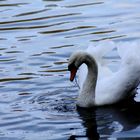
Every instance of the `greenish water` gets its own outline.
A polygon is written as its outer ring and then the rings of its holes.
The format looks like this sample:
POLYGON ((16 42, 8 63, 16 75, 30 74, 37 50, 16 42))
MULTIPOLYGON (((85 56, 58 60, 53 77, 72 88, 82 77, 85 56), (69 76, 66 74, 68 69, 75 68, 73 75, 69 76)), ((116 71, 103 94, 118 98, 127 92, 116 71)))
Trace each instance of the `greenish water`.
MULTIPOLYGON (((89 110, 77 109, 75 104, 78 92, 78 87, 76 84, 69 81, 69 73, 67 70, 67 61, 71 53, 76 50, 86 48, 90 42, 94 41, 95 42, 110 39, 116 41, 131 41, 139 39, 140 35, 140 7, 140 0, 123 0, 125 1, 117 0, 86 0, 88 1, 79 0, 23 0, 25 1, 17 0, 12 1, 8 0, 1 0, 0 5, 0 139, 3 140, 75 140, 88 140, 99 139, 104 140, 108 139, 111 140, 140 139, 140 122, 139 103, 129 107, 124 106, 115 108, 115 107, 100 108, 89 110)), ((117 64, 117 56, 113 55, 109 58, 112 62, 112 68, 116 70, 117 64)), ((136 99, 140 100, 139 93, 136 99)))

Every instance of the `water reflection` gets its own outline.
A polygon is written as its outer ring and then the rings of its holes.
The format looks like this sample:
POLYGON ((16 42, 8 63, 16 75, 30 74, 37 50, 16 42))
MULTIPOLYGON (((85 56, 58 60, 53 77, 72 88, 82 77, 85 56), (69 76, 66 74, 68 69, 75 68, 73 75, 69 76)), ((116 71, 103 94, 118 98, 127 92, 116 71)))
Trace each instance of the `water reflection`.
POLYGON ((99 134, 97 130, 96 115, 95 108, 89 109, 85 109, 78 107, 77 106, 77 110, 80 116, 80 117, 83 121, 83 123, 82 123, 86 130, 86 134, 85 137, 86 137, 90 140, 94 140, 92 139, 97 140, 100 138, 99 134))
MULTIPOLYGON (((113 138, 128 138, 132 137, 133 133, 132 135, 128 135, 129 131, 133 131, 139 126, 140 120, 140 114, 139 110, 140 106, 140 102, 132 101, 131 102, 127 103, 129 102, 122 103, 119 105, 111 107, 107 106, 108 107, 103 107, 87 109, 77 107, 77 111, 79 115, 80 119, 82 119, 83 122, 82 123, 85 128, 86 134, 82 136, 83 135, 74 135, 70 136, 69 140, 75 140, 78 138, 83 138, 87 137, 88 139, 89 140, 98 140, 104 138, 102 139, 113 138), (107 122, 108 127, 104 127, 107 125, 105 125, 107 122)), ((133 138, 135 137, 134 135, 133 138)))

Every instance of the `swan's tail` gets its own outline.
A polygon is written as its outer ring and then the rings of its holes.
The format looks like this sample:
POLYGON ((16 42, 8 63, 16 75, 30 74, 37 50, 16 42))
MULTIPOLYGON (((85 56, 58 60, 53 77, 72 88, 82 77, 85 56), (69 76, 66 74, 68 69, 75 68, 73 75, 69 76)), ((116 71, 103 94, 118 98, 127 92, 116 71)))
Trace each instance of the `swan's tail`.
POLYGON ((87 49, 87 52, 94 56, 94 57, 98 63, 99 62, 102 66, 103 65, 106 63, 103 58, 108 53, 113 50, 114 47, 115 49, 115 43, 113 41, 109 40, 104 40, 106 41, 103 41, 99 43, 100 42, 95 43, 91 43, 87 49))
POLYGON ((136 42, 121 42, 117 43, 117 47, 118 53, 122 60, 122 64, 125 64, 123 63, 128 64, 135 63, 140 64, 140 45, 139 47, 140 42, 138 41, 134 41, 136 42))

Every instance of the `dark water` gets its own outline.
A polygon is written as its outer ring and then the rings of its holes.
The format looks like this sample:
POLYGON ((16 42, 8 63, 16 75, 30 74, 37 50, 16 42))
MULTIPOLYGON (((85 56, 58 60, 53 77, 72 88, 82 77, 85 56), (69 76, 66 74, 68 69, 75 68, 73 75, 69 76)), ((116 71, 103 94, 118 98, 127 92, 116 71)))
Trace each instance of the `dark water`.
MULTIPOLYGON (((69 82, 69 73, 67 70, 67 61, 71 53, 76 50, 85 48, 91 41, 101 41, 107 39, 111 39, 115 41, 136 40, 140 37, 140 0, 123 0, 125 1, 117 0, 85 0, 87 1, 79 0, 23 0, 25 1, 17 0, 1 0, 0 3, 0 140, 78 140, 94 140, 99 139, 103 140, 107 139, 111 140, 138 139, 140 138, 140 107, 139 103, 130 106, 116 107, 110 107, 93 109, 89 110, 77 109, 75 104, 78 91, 77 84, 69 82)), ((112 62, 112 68, 116 69, 117 61, 115 55, 109 58, 112 62)), ((136 100, 140 100, 139 93, 136 100)))

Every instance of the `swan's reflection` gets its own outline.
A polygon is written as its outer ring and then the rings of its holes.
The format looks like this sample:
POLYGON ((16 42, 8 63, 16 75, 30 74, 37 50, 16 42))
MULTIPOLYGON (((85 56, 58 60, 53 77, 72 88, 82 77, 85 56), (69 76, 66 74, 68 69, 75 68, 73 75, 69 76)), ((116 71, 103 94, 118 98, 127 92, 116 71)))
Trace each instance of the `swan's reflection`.
POLYGON ((86 130, 86 135, 81 136, 80 134, 80 136, 76 135, 72 135, 68 140, 76 140, 78 138, 84 138, 86 137, 90 140, 99 140, 99 135, 97 131, 96 119, 95 112, 94 108, 89 109, 85 109, 83 108, 77 107, 78 115, 79 113, 80 117, 83 121, 83 123, 82 123, 86 130))
POLYGON ((77 106, 77 110, 80 116, 83 121, 83 125, 86 129, 86 138, 87 136, 89 140, 94 140, 92 139, 97 140, 99 139, 99 133, 97 131, 97 126, 96 122, 95 109, 93 108, 89 109, 85 109, 78 107, 77 106))
MULTIPOLYGON (((88 139, 89 140, 98 140, 100 137, 105 139, 109 137, 116 137, 112 134, 116 133, 118 134, 118 138, 121 132, 130 130, 134 129, 140 125, 140 110, 139 112, 140 107, 140 103, 138 102, 132 101, 132 102, 120 104, 119 106, 105 107, 95 108, 89 109, 85 109, 77 107, 77 110, 79 114, 81 119, 82 119, 83 123, 82 123, 86 130, 86 136, 72 136, 71 135, 70 140, 75 140, 76 138, 83 137, 87 137, 88 139), (118 128, 118 129, 115 128, 119 127, 118 128)), ((135 137, 134 135, 133 137, 135 137)))

